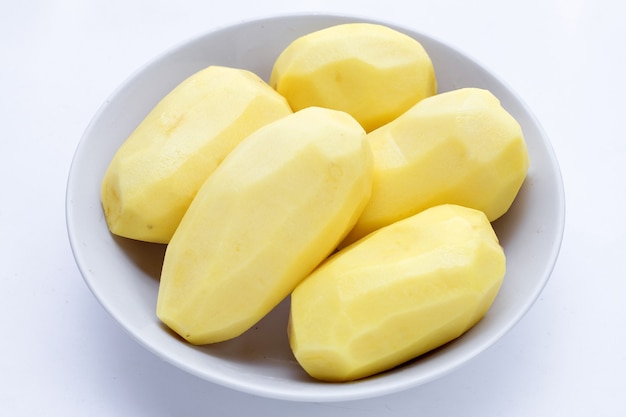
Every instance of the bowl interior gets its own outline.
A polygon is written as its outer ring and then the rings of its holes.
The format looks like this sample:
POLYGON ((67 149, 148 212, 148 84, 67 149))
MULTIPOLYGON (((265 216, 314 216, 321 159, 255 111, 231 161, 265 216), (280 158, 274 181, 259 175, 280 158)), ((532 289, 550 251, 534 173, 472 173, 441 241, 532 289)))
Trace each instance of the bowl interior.
POLYGON ((137 242, 115 237, 108 232, 100 204, 100 183, 114 152, 143 118, 161 98, 186 77, 211 64, 247 68, 268 79, 274 60, 286 45, 297 37, 318 29, 340 23, 371 20, 341 16, 319 15, 297 15, 276 17, 243 23, 221 29, 191 41, 166 53, 130 77, 104 104, 93 119, 77 148, 70 172, 67 190, 67 221, 69 237, 76 260, 87 285, 106 310, 139 342, 152 352, 176 366, 209 381, 252 394, 281 399, 307 401, 329 401, 350 400, 381 395, 416 386, 448 373, 490 346, 513 326, 533 304, 548 279, 557 257, 564 227, 564 204, 563 187, 557 162, 548 140, 536 120, 520 99, 504 84, 471 59, 450 47, 417 32, 382 22, 415 38, 423 44, 433 60, 441 92, 468 86, 489 89, 500 99, 503 105, 521 123, 529 149, 531 164, 527 179, 510 212, 493 224, 506 252, 508 263, 506 277, 497 299, 483 320, 465 335, 441 348, 388 372, 355 382, 338 384, 315 382, 302 371, 290 352, 286 335, 288 299, 253 328, 236 340, 197 348, 184 342, 160 323, 155 314, 160 267, 165 246, 137 242))

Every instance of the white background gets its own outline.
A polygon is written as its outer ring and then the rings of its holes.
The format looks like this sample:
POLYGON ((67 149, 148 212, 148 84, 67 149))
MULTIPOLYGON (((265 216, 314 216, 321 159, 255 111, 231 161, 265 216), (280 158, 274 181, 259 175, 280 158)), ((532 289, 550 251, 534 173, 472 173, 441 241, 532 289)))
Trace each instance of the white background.
POLYGON ((626 400, 622 400, 626 385, 626 273, 623 265, 626 254, 626 143, 623 126, 626 108, 624 3, 606 0, 448 1, 339 0, 279 1, 211 1, 43 0, 4 3, 0 16, 0 260, 0 415, 19 416, 300 416, 625 416, 626 400), (336 404, 308 404, 277 401, 246 395, 199 380, 161 361, 135 342, 100 306, 83 282, 70 251, 64 218, 65 186, 73 152, 89 122, 101 104, 130 75, 162 52, 215 28, 258 17, 306 11, 341 13, 380 19, 422 32, 464 51, 509 83, 520 94, 542 123, 558 156, 566 188, 567 222, 560 258, 549 282, 536 304, 517 326, 493 347, 453 374, 410 391, 374 399, 336 404))

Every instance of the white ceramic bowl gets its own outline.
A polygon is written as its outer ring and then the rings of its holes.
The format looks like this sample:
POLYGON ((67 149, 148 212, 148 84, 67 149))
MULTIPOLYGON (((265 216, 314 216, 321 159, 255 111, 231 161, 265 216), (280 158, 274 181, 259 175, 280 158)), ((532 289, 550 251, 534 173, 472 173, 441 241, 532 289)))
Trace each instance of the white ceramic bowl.
POLYGON ((175 336, 160 323, 155 314, 158 280, 164 247, 117 238, 109 233, 102 213, 99 194, 102 177, 115 151, 152 107, 179 82, 201 68, 213 64, 247 68, 268 79, 273 62, 284 47, 298 36, 335 24, 363 20, 353 17, 322 15, 296 15, 275 17, 243 23, 217 30, 169 51, 133 75, 102 106, 84 134, 76 151, 70 172, 67 190, 67 222, 69 237, 77 264, 88 286, 102 305, 138 342, 163 359, 205 380, 245 392, 278 399, 321 402, 351 400, 382 395, 417 386, 449 373, 492 345, 517 323, 538 297, 550 275, 558 255, 564 227, 564 192, 557 161, 550 144, 539 124, 519 97, 501 81, 468 57, 448 46, 417 32, 382 22, 421 41, 433 60, 441 92, 467 86, 486 88, 494 93, 521 124, 527 141, 531 163, 527 179, 511 210, 494 224, 508 259, 508 270, 501 290, 494 304, 482 321, 462 337, 427 355, 383 374, 351 383, 324 383, 314 381, 303 372, 291 354, 286 337, 288 299, 251 330, 235 340, 202 347, 194 347, 175 336))

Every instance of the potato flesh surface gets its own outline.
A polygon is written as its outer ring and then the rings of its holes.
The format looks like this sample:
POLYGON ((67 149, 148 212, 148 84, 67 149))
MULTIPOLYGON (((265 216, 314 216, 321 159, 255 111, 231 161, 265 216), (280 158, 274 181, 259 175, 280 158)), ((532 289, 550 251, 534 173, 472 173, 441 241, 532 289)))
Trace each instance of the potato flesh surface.
POLYGON ((332 381, 345 381, 361 378, 389 369, 446 343, 461 335, 482 318, 495 298, 505 273, 505 257, 490 224, 482 212, 456 205, 441 205, 382 229, 334 255, 317 268, 292 294, 289 332, 291 345, 296 357, 305 370, 315 378, 332 381))
POLYGON ((159 102, 118 150, 105 175, 102 188, 102 203, 110 230, 115 234, 130 238, 160 243, 167 243, 199 188, 207 177, 244 138, 261 126, 292 113, 287 101, 255 75, 247 71, 231 68, 211 66, 193 75, 184 81, 159 102))
POLYGON ((529 165, 528 153, 520 126, 513 117, 502 108, 498 100, 487 90, 468 88, 437 95, 424 100, 396 120, 367 135, 374 154, 374 179, 372 197, 359 220, 342 246, 346 245, 379 228, 417 213, 427 208, 443 204, 456 204, 478 209, 485 212, 490 221, 497 219, 509 209, 525 179, 529 165))
POLYGON ((301 37, 288 46, 275 62, 269 83, 287 99, 294 111, 310 106, 320 106, 345 111, 354 116, 366 130, 370 131, 391 121, 422 99, 436 93, 437 86, 432 62, 423 47, 415 40, 394 30, 379 25, 365 24, 348 24, 336 26, 301 37))
POLYGON ((213 343, 238 336, 258 321, 276 305, 331 252, 356 221, 370 195, 372 162, 371 150, 365 141, 365 133, 355 120, 346 114, 326 109, 308 108, 260 129, 240 144, 207 180, 195 198, 169 245, 165 256, 157 307, 158 317, 188 341, 195 344, 213 343))

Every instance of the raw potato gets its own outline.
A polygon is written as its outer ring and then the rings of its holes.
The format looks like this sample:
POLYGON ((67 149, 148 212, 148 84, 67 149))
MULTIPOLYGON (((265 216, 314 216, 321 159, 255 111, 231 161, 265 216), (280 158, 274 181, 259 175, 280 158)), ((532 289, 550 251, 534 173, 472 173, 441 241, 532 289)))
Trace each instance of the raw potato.
POLYGON ((287 101, 255 74, 245 70, 216 66, 211 66, 193 75, 184 81, 158 103, 116 153, 104 177, 101 192, 101 199, 108 226, 112 233, 133 239, 167 244, 201 184, 240 141, 261 126, 292 113, 287 101))
POLYGON ((255 324, 283 299, 324 259, 329 255, 355 222, 366 203, 371 191, 372 157, 362 127, 347 113, 321 108, 307 108, 261 128, 244 140, 224 161, 207 180, 199 191, 167 248, 161 277, 156 314, 167 325, 192 344, 208 344, 236 337, 255 324))
POLYGON ((274 64, 269 84, 287 98, 294 111, 310 106, 320 106, 345 111, 357 119, 368 132, 393 120, 420 100, 436 93, 436 80, 433 66, 429 56, 419 42, 408 36, 385 26, 366 23, 348 23, 334 26, 308 34, 297 39, 285 48, 274 64))
POLYGON ((394 121, 367 135, 374 154, 374 182, 372 196, 366 208, 351 233, 341 245, 342 247, 377 229, 436 205, 451 203, 475 208, 484 211, 490 221, 497 219, 509 209, 525 179, 529 165, 528 153, 521 128, 517 122, 500 104, 497 98, 487 90, 475 88, 465 88, 441 94, 425 99, 394 121))
POLYGON ((292 294, 289 330, 290 343, 296 359, 312 377, 328 381, 347 381, 365 377, 390 369, 459 337, 483 317, 497 294, 505 272, 505 257, 490 223, 481 211, 454 205, 441 205, 381 229, 332 256, 299 285, 292 294))

